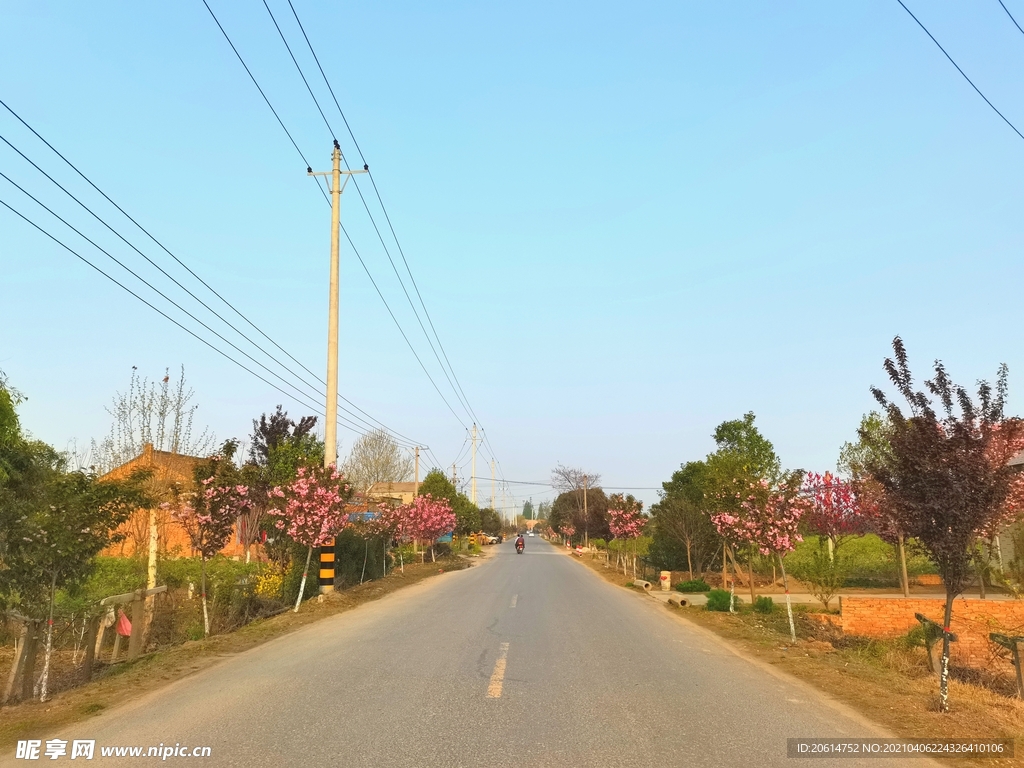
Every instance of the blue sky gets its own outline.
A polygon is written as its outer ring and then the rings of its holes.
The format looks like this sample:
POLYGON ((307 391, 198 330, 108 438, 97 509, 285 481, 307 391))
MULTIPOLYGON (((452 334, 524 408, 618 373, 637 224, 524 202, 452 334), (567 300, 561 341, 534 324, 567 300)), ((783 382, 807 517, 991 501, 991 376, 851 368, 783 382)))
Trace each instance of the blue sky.
MULTIPOLYGON (((608 486, 656 487, 681 463, 708 453, 715 424, 752 410, 787 467, 829 469, 867 410, 893 335, 903 335, 920 378, 937 357, 966 385, 1009 363, 1012 413, 1021 411, 1021 312, 1024 143, 985 105, 896 1, 865 3, 334 3, 293 0, 374 175, 444 348, 508 480, 545 480, 556 461, 600 472, 608 486)), ((324 366, 329 211, 290 144, 201 3, 0 2, 0 96, 113 198, 306 366, 319 373, 324 366)), ((177 329, 4 210, 0 210, 0 366, 28 397, 22 420, 35 435, 58 445, 100 437, 110 429, 104 406, 126 385, 133 365, 150 378, 183 364, 198 397, 200 420, 220 437, 245 435, 253 418, 281 401, 294 416, 308 412, 177 329)), ((343 220, 400 323, 459 417, 452 415, 421 370, 346 243, 342 252, 342 393, 389 426, 430 446, 433 458, 449 464, 459 455, 469 422, 437 365, 352 186, 344 196, 343 220)), ((907 3, 1008 118, 1024 127, 1024 38, 995 1, 907 3)), ((260 2, 209 1, 312 165, 328 168, 332 141, 260 2)), ((167 283, 2 143, 0 169, 142 273, 167 283)), ((91 205, 100 199, 5 112, 0 133, 91 205)), ((283 0, 269 0, 352 162, 359 160, 283 0)), ((0 196, 114 274, 117 268, 0 179, 0 196)), ((103 204, 95 209, 174 275, 188 276, 103 204)), ((517 486, 518 497, 551 498, 540 488, 517 486)), ((1024 1, 1006 1, 1024 21, 1024 1)), ((354 435, 340 431, 342 455, 354 435)))

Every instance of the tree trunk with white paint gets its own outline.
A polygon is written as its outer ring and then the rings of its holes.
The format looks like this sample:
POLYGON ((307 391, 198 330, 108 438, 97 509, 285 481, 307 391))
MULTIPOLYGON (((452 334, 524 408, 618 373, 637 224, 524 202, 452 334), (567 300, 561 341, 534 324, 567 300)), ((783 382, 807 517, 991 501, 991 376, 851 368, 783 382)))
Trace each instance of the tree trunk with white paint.
POLYGON ((40 701, 47 701, 48 689, 47 691, 52 651, 53 620, 55 593, 57 574, 55 570, 52 575, 51 584, 49 611, 43 669, 41 677, 40 692, 40 701))
POLYGON ((791 635, 792 642, 796 643, 796 637, 795 626, 792 608, 790 592, 788 586, 788 581, 781 555, 778 555, 778 560, 784 583, 787 612, 788 619, 791 635))
POLYGON ((311 558, 312 547, 309 547, 301 581, 295 605, 294 612, 298 612, 302 599, 307 579, 309 566, 311 558))

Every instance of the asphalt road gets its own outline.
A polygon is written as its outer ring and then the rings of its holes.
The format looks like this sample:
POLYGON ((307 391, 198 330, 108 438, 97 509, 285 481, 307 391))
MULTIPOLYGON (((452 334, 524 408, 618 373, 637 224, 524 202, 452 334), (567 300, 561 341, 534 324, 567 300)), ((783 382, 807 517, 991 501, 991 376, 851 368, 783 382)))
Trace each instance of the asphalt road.
MULTIPOLYGON (((227 660, 218 666, 68 730, 60 739, 96 739, 98 745, 182 745, 212 747, 212 758, 167 760, 213 766, 378 766, 382 768, 473 766, 658 766, 794 765, 786 756, 786 737, 874 737, 883 735, 816 692, 734 654, 709 635, 677 619, 652 600, 610 584, 540 539, 529 539, 525 554, 517 556, 510 542, 496 547, 492 557, 475 568, 430 580, 227 660)), ((811 765, 832 764, 852 768, 859 760, 806 760, 811 765)))

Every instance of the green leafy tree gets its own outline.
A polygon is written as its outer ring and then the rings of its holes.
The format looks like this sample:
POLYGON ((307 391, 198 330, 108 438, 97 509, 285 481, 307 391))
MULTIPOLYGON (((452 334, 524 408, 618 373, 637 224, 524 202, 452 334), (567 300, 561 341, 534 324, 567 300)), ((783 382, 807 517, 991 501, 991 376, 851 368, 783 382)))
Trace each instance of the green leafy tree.
POLYGON ((434 468, 428 472, 423 481, 419 484, 418 495, 430 495, 435 499, 446 499, 454 510, 456 498, 459 494, 456 488, 446 476, 442 470, 434 468))
POLYGON ((608 514, 609 500, 602 488, 588 488, 586 492, 586 505, 583 501, 583 489, 561 492, 553 502, 547 519, 552 529, 562 533, 570 525, 576 533, 585 533, 589 536, 606 540, 613 538, 610 530, 608 514))
POLYGON ((481 510, 474 504, 463 494, 458 493, 451 507, 456 517, 456 532, 461 536, 469 535, 481 530, 482 523, 481 516, 481 510))
MULTIPOLYGON (((774 485, 784 478, 780 461, 771 442, 760 433, 755 424, 755 415, 749 411, 743 418, 721 423, 712 433, 718 449, 705 460, 704 500, 711 515, 727 513, 736 517, 742 515, 741 499, 745 497, 748 489, 764 481, 774 485)), ((754 596, 754 580, 753 565, 756 550, 753 546, 744 544, 741 553, 747 556, 751 601, 754 596)), ((737 572, 742 574, 734 548, 727 544, 724 549, 737 572)), ((723 584, 727 579, 726 569, 723 563, 723 584)))
POLYGON ((524 502, 522 516, 524 520, 531 520, 535 519, 534 514, 534 509, 532 501, 528 500, 524 502))
POLYGON ((250 559, 252 545, 260 538, 266 538, 264 546, 268 556, 282 568, 287 567, 295 545, 288 536, 277 530, 267 515, 270 506, 269 495, 273 488, 286 486, 294 480, 300 467, 314 467, 323 465, 324 445, 313 432, 317 420, 317 416, 305 416, 295 422, 279 404, 274 412, 254 420, 248 461, 241 469, 239 481, 249 489, 250 505, 242 516, 240 535, 246 550, 246 561, 250 559))
POLYGON ((0 374, 0 555, 0 606, 15 608, 36 619, 48 611, 45 658, 41 686, 41 699, 46 699, 52 643, 54 599, 58 589, 74 590, 90 575, 97 553, 120 539, 115 530, 138 508, 148 506, 151 501, 141 487, 145 478, 140 474, 125 481, 100 482, 93 472, 68 472, 63 457, 52 448, 40 442, 27 440, 22 432, 14 407, 21 399, 0 374))
POLYGON ((721 548, 722 541, 710 519, 713 508, 711 501, 712 496, 707 462, 687 462, 674 473, 670 481, 664 483, 660 501, 651 507, 653 522, 653 535, 652 550, 656 553, 671 552, 674 544, 685 550, 686 564, 690 580, 701 577, 705 566, 710 564, 721 548))
POLYGON ((502 532, 502 522, 498 513, 493 508, 485 508, 480 510, 480 529, 490 535, 495 536, 502 532))

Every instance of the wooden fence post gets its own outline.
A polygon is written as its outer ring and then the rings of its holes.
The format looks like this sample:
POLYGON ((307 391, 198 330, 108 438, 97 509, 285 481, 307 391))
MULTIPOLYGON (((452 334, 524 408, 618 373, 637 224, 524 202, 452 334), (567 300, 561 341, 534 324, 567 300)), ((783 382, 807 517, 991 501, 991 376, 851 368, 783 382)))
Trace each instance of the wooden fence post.
POLYGON ((146 590, 140 589, 135 591, 132 606, 131 621, 132 625, 127 658, 130 661, 136 658, 140 655, 142 650, 143 638, 145 631, 145 601, 144 597, 146 590))
POLYGON ((23 620, 18 645, 18 650, 13 660, 3 697, 0 701, 0 705, 5 705, 11 702, 18 679, 23 669, 26 656, 29 628, 29 624, 28 620, 23 620))
POLYGON ((1022 677, 1021 662, 1019 650, 1019 643, 1024 641, 1024 637, 1020 636, 1009 637, 998 633, 990 633, 989 638, 992 641, 1010 650, 1012 657, 1012 663, 1015 667, 1017 688, 1017 694, 1019 699, 1024 699, 1024 677, 1022 677))
POLYGON ((98 614, 90 618, 86 635, 88 639, 86 642, 85 654, 81 669, 81 678, 83 683, 90 681, 98 644, 95 638, 100 637, 104 629, 102 622, 102 616, 98 614))
POLYGON ((21 672, 22 682, 21 701, 32 701, 34 694, 34 678, 35 666, 38 648, 38 632, 41 621, 28 621, 28 631, 25 637, 24 648, 24 658, 21 672))
POLYGON ((915 617, 922 625, 927 653, 929 670, 937 675, 941 675, 941 664, 935 657, 936 645, 947 633, 951 642, 956 642, 958 638, 956 634, 951 632, 947 632, 941 625, 931 620, 919 613, 915 613, 915 617))

